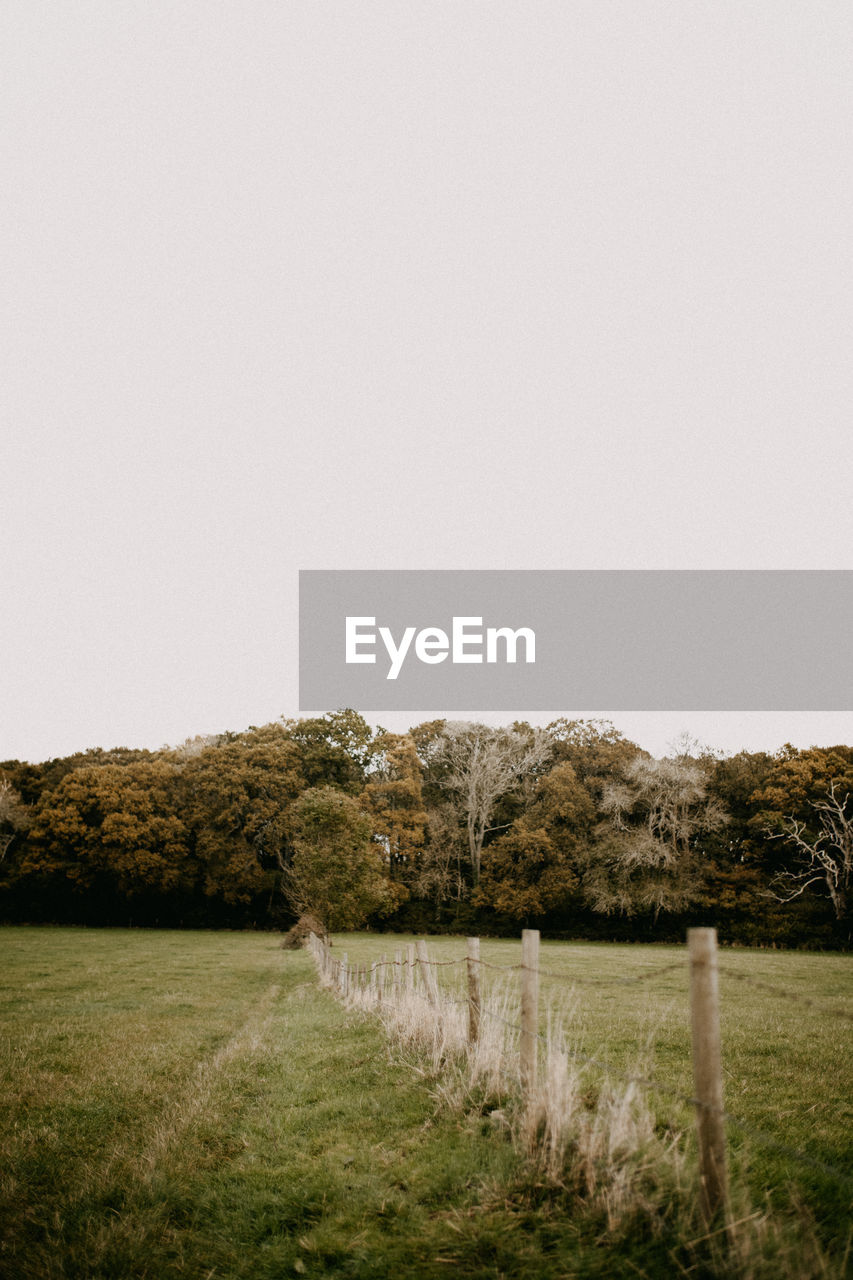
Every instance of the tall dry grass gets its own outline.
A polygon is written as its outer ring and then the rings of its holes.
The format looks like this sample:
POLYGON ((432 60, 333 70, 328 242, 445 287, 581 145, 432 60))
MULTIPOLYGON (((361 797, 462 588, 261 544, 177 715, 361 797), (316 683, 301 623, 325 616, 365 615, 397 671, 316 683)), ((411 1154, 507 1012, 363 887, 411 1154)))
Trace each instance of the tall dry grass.
POLYGON ((676 1117, 658 1114, 640 1081, 652 1074, 650 1039, 631 1073, 639 1079, 611 1076, 573 1051, 570 1038, 575 1010, 569 1005, 549 1010, 540 1043, 536 1084, 524 1096, 519 1075, 519 998, 508 982, 497 982, 483 998, 477 1041, 469 1043, 467 998, 459 984, 442 986, 433 1000, 416 967, 410 983, 390 981, 391 966, 378 966, 369 985, 352 985, 344 997, 338 977, 318 942, 313 948, 322 983, 353 1009, 382 1020, 390 1044, 416 1071, 430 1079, 436 1097, 455 1110, 481 1117, 515 1144, 531 1188, 559 1198, 597 1224, 608 1240, 615 1243, 635 1232, 675 1236, 679 1247, 672 1252, 674 1274, 715 1276, 722 1280, 832 1280, 845 1274, 847 1258, 833 1265, 822 1249, 806 1214, 782 1215, 767 1206, 755 1210, 744 1187, 735 1178, 725 1219, 709 1228, 700 1217, 696 1192, 698 1173, 692 1138, 693 1117, 689 1107, 676 1117))

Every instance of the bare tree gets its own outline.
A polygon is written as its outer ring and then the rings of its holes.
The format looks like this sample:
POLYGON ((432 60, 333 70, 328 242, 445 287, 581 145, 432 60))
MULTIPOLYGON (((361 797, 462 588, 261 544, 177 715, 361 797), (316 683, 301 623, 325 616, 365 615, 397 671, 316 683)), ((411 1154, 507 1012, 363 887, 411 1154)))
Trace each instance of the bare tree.
POLYGON ((621 831, 632 829, 639 838, 635 840, 638 862, 651 862, 663 866, 673 866, 679 857, 688 853, 691 841, 697 832, 715 830, 725 823, 726 815, 721 805, 707 794, 706 775, 701 765, 686 756, 658 759, 637 756, 623 770, 623 781, 611 784, 604 789, 601 808, 609 815, 614 826, 621 831))
POLYGON ((451 721, 445 727, 436 746, 434 760, 444 769, 439 784, 455 795, 465 820, 474 886, 479 882, 483 842, 498 800, 541 768, 552 752, 549 734, 541 730, 520 731, 515 729, 494 728, 483 724, 451 721))
POLYGON ((771 838, 787 840, 796 847, 801 868, 796 871, 781 871, 771 881, 770 892, 777 901, 788 902, 804 893, 810 885, 824 882, 838 921, 847 913, 850 892, 853 887, 853 813, 848 813, 849 792, 841 799, 836 791, 836 782, 832 780, 826 799, 810 802, 819 816, 819 833, 811 839, 806 824, 792 817, 783 821, 783 831, 767 831, 771 838))
POLYGON ((638 755, 623 768, 622 779, 605 786, 600 804, 608 820, 599 827, 595 844, 589 849, 583 884, 585 896, 595 911, 632 915, 638 910, 652 910, 656 919, 661 911, 681 911, 698 898, 705 872, 696 842, 700 834, 717 830, 728 820, 724 809, 707 792, 705 771, 697 761, 685 755, 657 760, 638 755))

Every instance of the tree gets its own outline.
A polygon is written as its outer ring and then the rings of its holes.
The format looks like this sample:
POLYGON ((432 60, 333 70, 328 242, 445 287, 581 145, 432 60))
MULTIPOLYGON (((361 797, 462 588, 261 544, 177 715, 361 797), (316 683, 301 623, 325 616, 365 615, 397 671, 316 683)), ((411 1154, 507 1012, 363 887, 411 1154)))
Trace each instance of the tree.
POLYGON ((696 840, 703 834, 718 830, 728 819, 721 803, 708 793, 705 769, 697 762, 687 758, 654 759, 636 756, 622 771, 622 779, 604 787, 601 810, 608 816, 597 832, 597 839, 589 854, 583 886, 586 898, 595 911, 631 915, 640 910, 651 910, 656 920, 660 912, 682 910, 699 897, 703 879, 703 857, 696 840))
POLYGON ((824 799, 810 802, 818 817, 818 832, 810 831, 807 824, 793 817, 784 820, 782 832, 770 832, 772 838, 785 838, 797 849, 799 870, 782 870, 771 880, 771 892, 779 902, 789 902, 803 894, 811 885, 822 884, 830 897, 837 921, 843 919, 848 912, 853 881, 853 808, 849 791, 842 795, 834 779, 824 799))
POLYGON ((29 815, 19 793, 5 775, 0 775, 0 864, 4 861, 10 846, 17 835, 26 831, 29 825, 29 815))
POLYGON ((849 808, 841 803, 841 812, 830 812, 846 793, 853 795, 853 748, 843 745, 798 751, 788 744, 777 753, 762 786, 752 795, 753 813, 749 826, 753 834, 764 880, 763 897, 787 904, 804 920, 824 911, 828 919, 840 920, 849 908, 850 883, 844 864, 844 825, 849 808), (805 891, 822 884, 823 895, 805 891), (841 826, 836 836, 831 831, 831 823, 841 826))
POLYGON ((182 810, 200 867, 202 892, 209 898, 218 899, 230 907, 249 904, 264 892, 270 901, 277 895, 280 863, 286 839, 286 819, 289 808, 304 786, 299 750, 282 725, 275 723, 227 735, 188 750, 186 744, 173 753, 178 765, 182 810))
POLYGON ((434 903, 436 923, 440 921, 442 905, 447 902, 461 902, 468 891, 462 868, 467 849, 467 840, 464 832, 460 827, 457 809, 451 802, 430 805, 428 812, 425 843, 418 860, 418 870, 413 886, 414 895, 434 903))
POLYGON ((386 849, 386 865, 397 902, 404 900, 418 871, 418 863, 424 842, 427 817, 423 800, 421 767, 412 736, 383 733, 375 739, 374 748, 377 753, 377 763, 366 786, 362 797, 365 807, 373 818, 374 832, 386 849))
POLYGON ((60 880, 86 894, 92 906, 103 912, 116 911, 129 901, 190 893, 195 881, 195 865, 189 850, 186 827, 178 811, 177 768, 165 760, 149 759, 124 765, 106 764, 79 767, 66 774, 53 792, 45 793, 34 818, 29 848, 21 867, 22 875, 60 880))
POLYGON ((637 755, 648 758, 648 754, 621 733, 608 719, 571 719, 561 718, 548 725, 547 730, 553 743, 554 762, 571 764, 578 779, 597 797, 605 783, 609 781, 637 755))
POLYGON ((564 905, 578 886, 577 859, 589 839, 595 818, 595 807, 591 796, 569 763, 561 763, 541 778, 528 808, 513 823, 509 831, 486 847, 483 856, 483 874, 475 897, 476 901, 514 919, 523 921, 564 905))
POLYGON ((359 928, 372 913, 388 904, 388 890, 379 847, 372 839, 372 824, 369 816, 354 798, 335 788, 326 786, 310 788, 301 795, 292 808, 289 824, 293 854, 285 870, 284 889, 294 910, 300 915, 309 913, 317 918, 328 932, 359 928))
POLYGON ((494 809, 499 799, 525 779, 538 774, 551 752, 549 736, 541 730, 493 728, 484 724, 461 722, 446 723, 435 745, 435 759, 441 770, 440 785, 455 796, 467 831, 468 848, 474 887, 479 883, 483 845, 494 809))
POLYGON ((287 736, 299 747, 301 769, 307 786, 333 785, 354 795, 360 794, 364 787, 374 755, 372 730, 362 716, 352 709, 343 709, 315 718, 281 721, 282 727, 287 736))

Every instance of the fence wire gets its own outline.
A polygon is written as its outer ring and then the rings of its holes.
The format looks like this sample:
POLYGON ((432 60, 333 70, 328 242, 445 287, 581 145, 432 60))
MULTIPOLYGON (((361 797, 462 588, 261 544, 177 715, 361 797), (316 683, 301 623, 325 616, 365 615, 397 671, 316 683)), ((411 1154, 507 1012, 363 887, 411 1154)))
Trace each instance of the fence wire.
MULTIPOLYGON (((625 1073, 596 1057, 584 1053, 568 1044, 561 1038, 558 1051, 572 1060, 599 1070, 609 1077, 661 1095, 697 1110, 706 1110, 718 1114, 725 1122, 765 1148, 835 1180, 839 1184, 853 1191, 853 1176, 838 1167, 818 1159, 795 1147, 780 1141, 773 1135, 725 1109, 703 1101, 653 1077, 625 1073)), ((682 960, 655 967, 631 978, 588 979, 523 964, 501 965, 477 958, 467 956, 447 961, 427 960, 429 967, 455 967, 471 962, 479 967, 502 973, 529 972, 571 985, 630 987, 677 970, 684 972, 686 963, 682 960)), ((724 965, 718 965, 719 972, 754 987, 845 1021, 853 1022, 853 1015, 757 979, 724 965)), ((478 1010, 479 1018, 486 1017, 501 1024, 516 1036, 526 1035, 520 1023, 510 1021, 481 1001, 478 1010)), ((472 999, 454 997, 445 992, 438 992, 443 1003, 472 1008, 472 999)), ((394 966, 405 968, 409 966, 409 960, 375 961, 367 970, 394 966)), ((549 1049, 554 1049, 554 1041, 538 1031, 535 1038, 549 1049)), ((329 957, 339 975, 344 963, 336 957, 329 957)), ((417 969, 423 962, 416 956, 413 968, 417 969)), ((359 966, 348 966, 348 973, 357 972, 359 966)), ((510 1073, 510 1077, 519 1083, 519 1078, 510 1073)))
POLYGON ((719 972, 756 989, 776 996, 790 1002, 808 1007, 826 1016, 853 1023, 853 1012, 825 1005, 811 998, 753 977, 742 972, 731 968, 727 965, 718 965, 719 972))

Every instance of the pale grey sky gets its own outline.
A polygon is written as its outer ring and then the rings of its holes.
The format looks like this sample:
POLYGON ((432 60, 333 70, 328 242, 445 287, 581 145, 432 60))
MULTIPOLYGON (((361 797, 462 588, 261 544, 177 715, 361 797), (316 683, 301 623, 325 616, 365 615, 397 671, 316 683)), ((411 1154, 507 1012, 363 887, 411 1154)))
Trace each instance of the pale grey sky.
MULTIPOLYGON (((151 745, 295 714, 298 568, 851 568, 850 436, 853 224, 853 10, 844 2, 733 2, 373 3, 84 0, 74 5, 8 0, 0 13, 0 112, 4 185, 0 230, 4 351, 0 383, 2 554, 0 756, 39 759, 94 745, 151 745)), ((728 749, 853 740, 851 716, 624 716, 608 713, 628 734, 658 752, 683 728, 728 749)))

